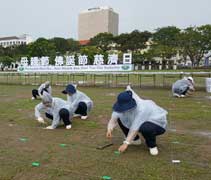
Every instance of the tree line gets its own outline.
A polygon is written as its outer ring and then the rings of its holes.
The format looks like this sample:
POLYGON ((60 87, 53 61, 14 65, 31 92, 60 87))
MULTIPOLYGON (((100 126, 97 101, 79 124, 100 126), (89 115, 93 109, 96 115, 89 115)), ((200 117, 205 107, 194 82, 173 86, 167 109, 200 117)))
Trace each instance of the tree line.
POLYGON ((89 63, 93 63, 93 58, 95 54, 103 54, 105 58, 112 53, 117 53, 121 57, 122 53, 133 52, 133 62, 136 64, 141 64, 148 61, 152 62, 158 60, 164 62, 176 57, 178 61, 184 61, 190 60, 193 66, 199 66, 205 54, 207 54, 211 49, 211 25, 202 25, 204 26, 190 27, 183 29, 173 26, 164 27, 156 29, 155 32, 143 31, 135 30, 130 33, 123 33, 117 36, 114 36, 109 33, 101 33, 90 39, 89 43, 85 45, 80 45, 80 43, 73 39, 67 39, 56 37, 51 39, 39 38, 35 41, 27 45, 12 46, 4 48, 5 47, 0 46, 0 63, 4 66, 10 65, 13 62, 19 61, 23 57, 35 57, 50 56, 50 63, 53 63, 55 56, 62 55, 77 55, 82 54, 88 55, 89 63))

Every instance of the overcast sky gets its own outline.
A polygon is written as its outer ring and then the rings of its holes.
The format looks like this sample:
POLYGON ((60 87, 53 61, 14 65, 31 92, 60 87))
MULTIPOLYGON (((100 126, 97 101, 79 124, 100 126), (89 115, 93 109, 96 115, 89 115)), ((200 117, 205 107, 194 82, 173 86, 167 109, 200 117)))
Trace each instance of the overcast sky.
POLYGON ((71 38, 78 39, 77 27, 78 23, 77 21, 79 12, 92 7, 101 6, 111 6, 119 15, 119 33, 130 32, 136 29, 143 31, 145 30, 152 31, 159 27, 174 25, 180 28, 184 28, 188 26, 197 26, 205 24, 211 24, 211 0, 0 0, 0 37, 25 34, 30 34, 33 38, 44 37, 46 38, 57 37, 71 38))

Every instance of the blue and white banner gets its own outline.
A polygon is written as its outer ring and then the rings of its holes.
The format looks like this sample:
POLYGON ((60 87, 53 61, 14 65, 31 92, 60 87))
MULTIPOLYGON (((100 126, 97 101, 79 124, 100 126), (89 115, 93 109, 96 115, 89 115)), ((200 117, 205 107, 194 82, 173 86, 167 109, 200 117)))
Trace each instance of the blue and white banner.
POLYGON ((18 68, 18 72, 23 73, 57 73, 61 72, 65 73, 76 72, 102 72, 127 71, 133 71, 134 69, 134 65, 132 64, 119 64, 115 65, 93 65, 75 66, 55 66, 51 65, 47 66, 19 66, 18 68))

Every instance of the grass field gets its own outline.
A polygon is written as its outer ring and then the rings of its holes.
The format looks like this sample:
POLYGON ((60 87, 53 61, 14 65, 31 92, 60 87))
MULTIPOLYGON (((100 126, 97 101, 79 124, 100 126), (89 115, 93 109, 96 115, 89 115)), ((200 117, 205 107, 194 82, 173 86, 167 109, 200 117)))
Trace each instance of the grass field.
MULTIPOLYGON (((130 146, 125 153, 118 155, 114 153, 122 142, 123 138, 122 134, 118 128, 114 133, 113 141, 114 145, 103 150, 97 150, 96 147, 108 142, 105 137, 107 123, 110 117, 112 105, 116 98, 117 94, 123 90, 118 88, 90 88, 80 87, 78 88, 88 94, 94 100, 94 108, 88 120, 85 121, 78 118, 73 119, 73 126, 71 130, 67 130, 62 126, 55 130, 43 130, 44 126, 37 123, 34 118, 34 106, 39 103, 39 100, 31 101, 31 90, 35 86, 0 85, 0 92, 0 179, 3 180, 71 180, 100 180, 104 176, 110 176, 114 180, 203 180, 211 180, 211 113, 210 109, 211 105, 211 100, 208 93, 200 91, 196 92, 193 97, 182 99, 178 99, 172 98, 170 90, 146 89, 134 89, 138 94, 144 98, 153 100, 162 107, 168 110, 168 131, 157 139, 160 154, 156 157, 150 156, 145 144, 138 146, 130 146), (40 162, 40 167, 33 167, 31 162, 40 162), (180 163, 172 163, 172 160, 180 160, 180 163), (67 144, 63 147, 61 144, 67 144)), ((64 87, 53 87, 53 95, 59 97, 66 98, 61 93, 64 87)))

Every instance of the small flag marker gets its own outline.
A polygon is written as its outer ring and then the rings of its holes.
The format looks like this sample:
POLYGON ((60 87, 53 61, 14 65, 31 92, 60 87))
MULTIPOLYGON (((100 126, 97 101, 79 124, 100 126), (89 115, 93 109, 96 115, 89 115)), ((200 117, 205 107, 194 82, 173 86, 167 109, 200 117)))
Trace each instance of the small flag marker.
POLYGON ((60 144, 60 147, 66 147, 68 145, 66 144, 60 144))
POLYGON ((172 160, 172 163, 180 163, 182 161, 178 160, 172 160))
POLYGON ((21 137, 23 138, 19 138, 20 141, 25 142, 29 139, 25 137, 21 137))
POLYGON ((107 176, 102 176, 102 179, 105 180, 112 180, 111 177, 107 176))
POLYGON ((37 167, 41 166, 40 165, 40 163, 38 162, 34 162, 33 161, 32 166, 37 167))
POLYGON ((120 155, 120 152, 118 151, 114 151, 115 156, 116 155, 120 155))

